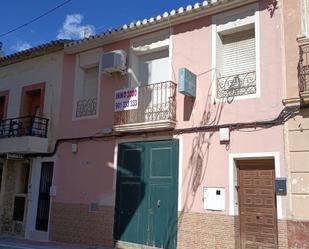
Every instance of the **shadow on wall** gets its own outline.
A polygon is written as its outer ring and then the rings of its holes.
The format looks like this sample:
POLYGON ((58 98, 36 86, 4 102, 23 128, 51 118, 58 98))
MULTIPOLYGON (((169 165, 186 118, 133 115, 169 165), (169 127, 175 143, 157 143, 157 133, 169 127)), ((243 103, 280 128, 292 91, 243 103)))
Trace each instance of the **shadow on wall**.
MULTIPOLYGON (((216 131, 212 131, 208 132, 201 132, 197 133, 193 139, 191 146, 191 153, 188 164, 189 166, 190 174, 185 175, 184 182, 188 182, 187 188, 185 191, 186 197, 183 204, 184 210, 190 211, 192 207, 195 200, 197 191, 204 179, 206 174, 208 163, 209 158, 209 154, 213 136, 216 131), (192 199, 188 200, 191 195, 192 199)), ((204 109, 201 120, 197 126, 210 126, 219 124, 223 108, 225 104, 224 100, 220 99, 216 104, 213 103, 212 92, 212 87, 214 83, 212 79, 212 83, 209 87, 207 92, 207 96, 204 109)), ((211 71, 206 72, 211 74, 211 71)))
MULTIPOLYGON (((210 148, 215 131, 211 131, 209 132, 200 132, 196 134, 191 145, 191 150, 192 152, 188 163, 190 168, 190 174, 187 174, 183 180, 189 183, 185 191, 186 197, 183 204, 185 210, 191 211, 196 195, 197 189, 199 188, 205 177, 207 169, 210 148), (189 196, 194 197, 189 201, 189 196)), ((194 126, 211 126, 219 124, 223 109, 226 103, 228 104, 232 104, 234 99, 233 97, 224 98, 217 100, 217 103, 213 102, 212 93, 212 89, 216 83, 213 77, 207 91, 204 92, 208 94, 207 95, 203 113, 200 122, 194 126)), ((259 11, 267 10, 269 13, 269 17, 272 18, 278 8, 277 0, 267 0, 259 2, 259 11)), ((183 110, 184 108, 183 121, 189 121, 193 110, 196 104, 195 100, 185 96, 183 110)), ((184 33, 193 31, 197 29, 201 29, 210 25, 211 25, 211 19, 207 21, 205 18, 205 21, 199 21, 197 25, 188 24, 183 30, 179 30, 178 33, 184 33)), ((212 70, 216 73, 216 67, 196 75, 197 77, 208 74, 212 74, 212 70)), ((176 78, 176 72, 175 68, 172 68, 174 78, 176 78)), ((191 58, 187 57, 188 61, 191 61, 191 58)))

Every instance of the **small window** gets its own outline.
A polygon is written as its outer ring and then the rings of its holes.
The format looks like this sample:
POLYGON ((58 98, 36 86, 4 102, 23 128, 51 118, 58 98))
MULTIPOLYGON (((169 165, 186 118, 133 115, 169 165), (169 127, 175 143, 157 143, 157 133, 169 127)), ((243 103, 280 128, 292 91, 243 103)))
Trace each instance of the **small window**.
POLYGON ((255 31, 254 29, 249 29, 226 34, 226 33, 218 33, 217 56, 217 97, 219 98, 239 96, 251 94, 256 94, 256 66, 255 31))
POLYGON ((97 111, 97 94, 99 75, 99 68, 100 67, 96 66, 94 67, 81 69, 82 71, 81 78, 82 76, 82 81, 77 86, 77 91, 78 95, 76 101, 76 117, 80 117, 91 116, 96 115, 97 111))

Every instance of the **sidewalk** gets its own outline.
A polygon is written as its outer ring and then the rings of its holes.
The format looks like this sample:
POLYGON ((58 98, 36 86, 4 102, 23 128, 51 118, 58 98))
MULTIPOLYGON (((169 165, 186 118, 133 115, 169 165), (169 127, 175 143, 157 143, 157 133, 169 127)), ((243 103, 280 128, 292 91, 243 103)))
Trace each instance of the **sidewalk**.
POLYGON ((67 244, 63 243, 53 242, 43 242, 26 240, 26 239, 20 237, 10 236, 0 236, 0 249, 111 249, 109 248, 105 248, 97 246, 84 246, 67 244))

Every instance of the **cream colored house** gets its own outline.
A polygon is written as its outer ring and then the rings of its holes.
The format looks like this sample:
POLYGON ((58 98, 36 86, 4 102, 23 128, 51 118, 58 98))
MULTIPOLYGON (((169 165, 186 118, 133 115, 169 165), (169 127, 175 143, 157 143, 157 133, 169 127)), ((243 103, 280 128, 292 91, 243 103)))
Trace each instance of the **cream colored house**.
POLYGON ((289 248, 307 248, 309 245, 309 148, 309 0, 292 1, 284 0, 281 1, 283 13, 283 43, 284 50, 283 54, 284 68, 284 77, 286 85, 285 99, 283 101, 285 105, 292 105, 299 106, 299 111, 297 115, 286 123, 285 128, 286 153, 288 170, 289 172, 288 187, 290 207, 288 230, 289 238, 289 248))
POLYGON ((53 179, 53 157, 43 157, 44 153, 52 152, 56 140, 55 131, 58 121, 59 103, 62 77, 63 55, 64 40, 51 42, 10 55, 0 58, 0 187, 0 233, 24 236, 31 239, 48 240, 48 235, 50 200, 49 189, 53 179))

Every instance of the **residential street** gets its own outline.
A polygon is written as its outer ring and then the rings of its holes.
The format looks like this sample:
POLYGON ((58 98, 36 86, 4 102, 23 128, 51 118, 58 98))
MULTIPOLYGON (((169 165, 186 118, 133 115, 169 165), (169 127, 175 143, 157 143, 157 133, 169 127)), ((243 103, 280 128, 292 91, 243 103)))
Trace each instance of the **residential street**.
POLYGON ((63 243, 49 242, 44 242, 32 241, 26 240, 22 238, 9 236, 0 236, 0 249, 11 249, 9 248, 16 249, 67 249, 107 249, 107 248, 92 246, 88 246, 72 245, 63 243))
POLYGON ((31 249, 280 249, 309 249, 309 0, 180 0, 160 1, 44 0, 3 0, 1 5, 0 26, 0 248, 31 249))

